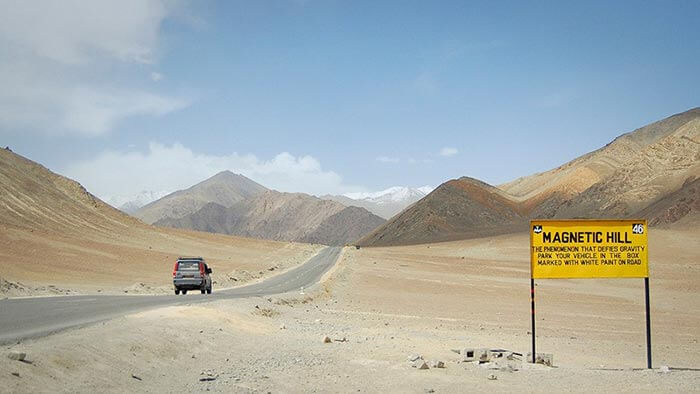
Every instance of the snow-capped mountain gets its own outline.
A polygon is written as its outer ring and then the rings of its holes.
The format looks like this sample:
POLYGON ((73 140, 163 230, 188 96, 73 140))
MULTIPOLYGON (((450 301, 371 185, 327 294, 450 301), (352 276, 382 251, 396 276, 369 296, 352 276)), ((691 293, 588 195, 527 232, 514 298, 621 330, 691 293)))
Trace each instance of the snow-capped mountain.
POLYGON ((398 202, 409 201, 414 202, 428 194, 433 188, 429 186, 425 186, 417 188, 413 188, 400 186, 395 186, 378 192, 358 193, 347 193, 343 196, 356 200, 362 200, 371 201, 380 204, 392 202, 398 202))
POLYGON ((143 191, 135 195, 127 196, 115 196, 108 198, 106 202, 116 208, 126 213, 131 214, 142 207, 169 194, 169 192, 163 191, 143 191))
POLYGON ((426 186, 415 188, 400 186, 395 186, 381 191, 373 192, 365 192, 347 193, 343 195, 330 195, 322 196, 321 198, 337 201, 347 206, 355 206, 364 208, 381 217, 388 219, 400 212, 407 207, 424 197, 433 190, 433 187, 426 186))

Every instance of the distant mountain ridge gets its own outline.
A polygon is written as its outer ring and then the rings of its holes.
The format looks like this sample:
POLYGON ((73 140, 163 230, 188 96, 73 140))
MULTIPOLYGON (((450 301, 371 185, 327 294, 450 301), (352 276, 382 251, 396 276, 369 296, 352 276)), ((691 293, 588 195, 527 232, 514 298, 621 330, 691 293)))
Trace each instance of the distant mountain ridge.
POLYGON ((181 218, 197 211, 207 204, 213 202, 229 208, 238 202, 259 195, 269 190, 265 187, 241 175, 227 171, 223 171, 185 190, 177 191, 144 206, 137 210, 134 215, 147 223, 152 224, 160 220, 168 218, 181 218))
POLYGON ((199 210, 181 218, 164 218, 154 224, 161 226, 189 229, 273 240, 319 243, 330 245, 342 245, 357 240, 385 222, 385 220, 361 208, 347 207, 335 201, 325 200, 301 193, 284 193, 271 190, 240 202, 228 207, 215 203, 208 203, 199 210))
POLYGON ((694 108, 622 135, 602 148, 584 155, 554 169, 526 177, 495 187, 470 178, 462 178, 444 183, 426 197, 413 205, 358 242, 362 245, 375 246, 424 243, 476 237, 516 231, 526 228, 529 218, 592 218, 635 217, 650 218, 650 224, 700 223, 698 211, 697 180, 700 176, 700 108, 694 108))
POLYGON ((396 186, 378 192, 362 193, 347 193, 343 195, 325 195, 320 198, 336 201, 347 206, 352 206, 364 208, 378 216, 388 219, 399 213, 409 206, 427 195, 433 188, 429 186, 415 188, 396 186))
POLYGON ((153 191, 145 190, 135 195, 127 196, 116 196, 107 199, 107 203, 125 213, 132 214, 136 212, 140 208, 169 194, 169 192, 161 191, 153 191))

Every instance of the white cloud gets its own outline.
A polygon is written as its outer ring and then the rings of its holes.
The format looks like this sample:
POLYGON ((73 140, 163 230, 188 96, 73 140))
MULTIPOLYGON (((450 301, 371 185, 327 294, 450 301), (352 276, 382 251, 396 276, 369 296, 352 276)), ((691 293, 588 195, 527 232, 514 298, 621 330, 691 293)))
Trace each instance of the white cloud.
POLYGON ((401 159, 394 157, 380 156, 376 158, 377 161, 385 163, 399 163, 401 159))
POLYGON ((269 188, 289 192, 305 192, 311 194, 320 195, 328 193, 338 194, 361 189, 343 183, 341 176, 332 171, 324 170, 318 160, 311 156, 294 156, 287 152, 283 152, 268 160, 260 159, 254 155, 233 153, 219 156, 196 153, 180 144, 169 146, 156 143, 151 143, 147 152, 130 151, 124 152, 106 150, 93 159, 73 163, 62 170, 62 173, 82 183, 89 191, 106 201, 116 196, 135 195, 145 190, 158 191, 173 191, 189 187, 221 171, 228 170, 241 174, 269 188))
POLYGON ((163 74, 162 74, 158 72, 151 72, 150 77, 152 81, 156 82, 160 81, 164 78, 163 74))
POLYGON ((451 147, 444 147, 439 151, 440 156, 448 157, 456 155, 459 152, 458 149, 451 147))
POLYGON ((150 115, 157 116, 186 107, 189 101, 144 90, 128 77, 157 61, 160 25, 180 3, 161 0, 87 1, 72 0, 16 1, 0 0, 0 84, 0 123, 5 131, 20 128, 39 133, 67 132, 88 135, 99 135, 110 131, 122 119, 137 115, 150 115))
POLYGON ((78 64, 91 62, 95 57, 105 56, 124 61, 133 61, 143 63, 153 63, 155 55, 155 50, 160 24, 168 14, 168 3, 160 0, 140 0, 102 1, 63 0, 23 1, 8 0, 0 2, 0 7, 3 11, 0 15, 0 34, 7 45, 11 45, 18 51, 49 59, 63 64, 78 64))

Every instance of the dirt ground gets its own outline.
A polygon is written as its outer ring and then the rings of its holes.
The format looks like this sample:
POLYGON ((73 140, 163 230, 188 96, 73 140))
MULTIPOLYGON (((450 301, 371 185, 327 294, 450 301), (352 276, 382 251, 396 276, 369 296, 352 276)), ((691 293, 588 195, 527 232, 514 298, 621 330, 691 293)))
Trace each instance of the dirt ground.
POLYGON ((172 269, 177 256, 203 256, 213 270, 213 279, 217 288, 230 287, 268 276, 302 263, 322 249, 321 245, 269 241, 149 226, 139 223, 120 232, 110 232, 108 236, 101 232, 61 235, 52 230, 28 229, 0 225, 0 294, 7 297, 60 294, 71 294, 160 293, 172 291, 172 269))
POLYGON ((0 357, 0 387, 6 392, 201 392, 463 392, 468 391, 519 392, 700 392, 700 265, 700 235, 689 231, 655 230, 650 233, 651 288, 654 370, 646 370, 643 280, 540 280, 537 284, 537 351, 554 354, 555 368, 512 362, 509 368, 494 369, 460 361, 461 356, 451 350, 469 347, 502 348, 526 354, 530 347, 528 235, 524 234, 410 247, 345 249, 338 265, 317 287, 295 294, 162 308, 2 348, 3 352, 26 351, 29 364, 0 357), (407 359, 416 353, 428 361, 444 361, 445 368, 415 369, 407 359), (323 336, 330 336, 332 343, 324 343, 323 336))

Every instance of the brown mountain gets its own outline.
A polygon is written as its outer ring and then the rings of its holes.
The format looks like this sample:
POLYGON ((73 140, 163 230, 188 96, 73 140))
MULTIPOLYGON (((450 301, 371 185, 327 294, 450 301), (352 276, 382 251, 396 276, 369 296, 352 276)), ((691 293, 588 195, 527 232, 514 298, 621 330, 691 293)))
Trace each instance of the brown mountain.
POLYGON ((84 235, 85 229, 90 229, 95 235, 108 234, 135 225, 144 225, 137 220, 111 207, 91 194, 77 182, 52 172, 39 164, 14 153, 7 149, 1 149, 0 154, 0 217, 1 225, 21 229, 58 232, 66 235, 79 234, 84 235))
POLYGON ((208 203, 213 202, 226 207, 230 207, 238 202, 259 195, 269 189, 241 175, 227 171, 223 171, 187 189, 175 192, 144 206, 136 211, 133 215, 150 224, 166 218, 180 218, 197 211, 208 203))
POLYGON ((315 230, 302 238, 303 242, 326 244, 327 245, 341 245, 357 241, 371 232, 387 221, 363 208, 353 206, 349 206, 325 219, 315 230))
POLYGON ((696 216, 697 197, 693 195, 697 186, 694 180, 700 177, 700 108, 695 108, 622 135, 606 146, 549 171, 518 179, 495 188, 484 183, 466 178, 449 181, 359 242, 363 245, 388 245, 420 243, 483 236, 523 229, 529 218, 554 218, 647 217, 654 224, 682 221, 686 215, 696 216))
POLYGON ((700 178, 689 178, 680 189, 670 194, 650 205, 638 213, 637 216, 647 218, 649 225, 668 225, 673 224, 681 226, 692 226, 696 228, 700 225, 700 178))
POLYGON ((521 230, 526 228, 526 216, 522 206, 499 189, 475 179, 464 177, 459 179, 449 181, 441 185, 427 196, 407 209, 361 240, 358 244, 375 246, 438 242, 521 230))
MULTIPOLYGON (((653 151, 648 147, 659 144, 661 140, 700 118, 700 108, 695 108, 683 113, 677 114, 620 136, 606 146, 575 159, 559 167, 545 172, 523 177, 498 187, 504 191, 514 199, 524 203, 530 209, 536 211, 536 217, 548 217, 553 216, 562 204, 600 182, 611 177, 616 171, 623 169, 631 163, 649 163, 650 157, 641 157, 637 154, 642 150, 653 151)), ((683 154, 678 152, 679 157, 683 154)))
POLYGON ((321 199, 301 193, 283 193, 271 190, 252 198, 241 201, 228 208, 216 203, 210 203, 193 213, 178 219, 169 218, 158 221, 155 225, 179 228, 183 228, 273 240, 316 242, 331 245, 341 245, 356 240, 385 221, 361 208, 349 209, 337 202, 321 199))

